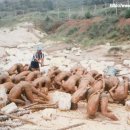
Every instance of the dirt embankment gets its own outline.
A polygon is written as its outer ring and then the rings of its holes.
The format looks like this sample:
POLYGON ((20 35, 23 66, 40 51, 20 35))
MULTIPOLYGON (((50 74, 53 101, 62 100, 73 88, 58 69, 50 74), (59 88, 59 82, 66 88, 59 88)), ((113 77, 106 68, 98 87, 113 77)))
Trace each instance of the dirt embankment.
POLYGON ((112 17, 108 18, 96 17, 92 17, 94 18, 88 19, 75 20, 71 20, 64 22, 61 26, 57 26, 59 27, 53 29, 53 26, 51 30, 52 30, 51 36, 59 40, 59 39, 69 43, 71 42, 86 45, 92 45, 103 44, 106 42, 110 42, 116 44, 121 44, 127 42, 129 43, 130 37, 129 39, 130 31, 130 18, 127 19, 123 18, 112 17))
MULTIPOLYGON (((79 32, 81 33, 86 32, 89 27, 96 23, 99 23, 105 19, 101 17, 95 17, 90 19, 85 19, 81 20, 83 19, 79 20, 69 20, 67 21, 63 24, 57 28, 57 32, 61 30, 63 27, 67 30, 67 29, 75 27, 79 28, 79 32), (68 28, 65 28, 66 27, 68 28)), ((117 24, 115 24, 119 26, 117 27, 123 27, 127 25, 130 25, 130 18, 126 19, 125 18, 121 18, 117 20, 117 24)))

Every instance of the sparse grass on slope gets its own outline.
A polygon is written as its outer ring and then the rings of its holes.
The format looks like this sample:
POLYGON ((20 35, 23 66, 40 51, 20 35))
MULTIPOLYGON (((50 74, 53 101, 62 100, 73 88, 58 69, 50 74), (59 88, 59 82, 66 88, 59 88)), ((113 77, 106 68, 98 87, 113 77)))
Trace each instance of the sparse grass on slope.
POLYGON ((59 27, 55 33, 56 34, 52 34, 51 37, 52 38, 56 40, 60 40, 64 41, 68 43, 75 43, 89 46, 92 45, 103 44, 107 42, 117 43, 121 43, 130 40, 130 20, 128 19, 123 19, 124 22, 122 26, 120 26, 121 22, 120 23, 120 19, 121 18, 113 16, 115 17, 98 18, 94 18, 86 20, 72 20, 67 22, 59 27))

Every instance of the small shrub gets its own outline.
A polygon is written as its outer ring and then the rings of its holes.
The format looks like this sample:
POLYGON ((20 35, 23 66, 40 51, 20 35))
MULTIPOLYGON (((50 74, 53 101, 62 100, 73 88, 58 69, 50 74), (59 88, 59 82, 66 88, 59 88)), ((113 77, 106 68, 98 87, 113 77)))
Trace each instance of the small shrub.
POLYGON ((55 32, 59 27, 60 29, 60 26, 64 23, 60 21, 57 21, 53 23, 50 29, 51 32, 55 32))
POLYGON ((17 15, 22 15, 23 13, 23 11, 21 10, 19 10, 17 11, 16 12, 17 15))
POLYGON ((114 8, 109 8, 101 11, 101 15, 106 16, 106 14, 110 16, 111 15, 112 16, 116 14, 116 12, 114 8))
POLYGON ((75 27, 71 29, 70 29, 68 33, 67 34, 67 35, 71 35, 77 31, 78 29, 79 28, 75 27))
POLYGON ((107 35, 109 36, 107 37, 111 39, 119 36, 119 33, 117 31, 113 31, 109 33, 111 34, 107 35))
POLYGON ((124 33, 122 34, 129 35, 130 35, 130 25, 126 25, 125 27, 124 25, 123 31, 124 33))
POLYGON ((119 17, 115 16, 111 16, 113 17, 109 17, 105 19, 105 21, 111 24, 114 24, 118 22, 119 21, 119 17))
POLYGON ((113 32, 114 33, 109 36, 112 37, 116 37, 117 34, 118 36, 117 31, 118 29, 115 25, 116 22, 117 24, 118 18, 116 17, 109 17, 111 18, 107 18, 99 23, 96 23, 89 27, 87 31, 88 33, 88 35, 89 37, 95 39, 93 38, 108 36, 109 33, 113 32))
POLYGON ((59 15, 60 18, 65 19, 66 15, 64 12, 61 12, 59 15))
POLYGON ((117 54, 124 51, 122 49, 121 47, 113 47, 108 50, 108 54, 117 54))
POLYGON ((130 18, 130 9, 126 10, 125 14, 125 18, 130 18))
POLYGON ((92 18, 92 16, 90 12, 86 12, 88 13, 85 13, 85 18, 88 19, 92 18))
POLYGON ((45 21, 48 22, 52 21, 50 17, 48 16, 46 16, 45 21))
POLYGON ((98 24, 92 24, 94 25, 90 26, 88 30, 87 29, 89 37, 91 38, 95 38, 99 36, 99 31, 98 27, 99 29, 98 24))
POLYGON ((78 15, 76 14, 74 14, 70 17, 73 19, 77 19, 78 17, 78 15))

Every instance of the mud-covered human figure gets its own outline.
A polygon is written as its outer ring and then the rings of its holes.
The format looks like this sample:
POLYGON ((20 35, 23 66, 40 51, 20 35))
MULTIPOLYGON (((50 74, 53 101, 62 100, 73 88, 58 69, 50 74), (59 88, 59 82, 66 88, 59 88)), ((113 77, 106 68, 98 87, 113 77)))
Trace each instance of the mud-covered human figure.
POLYGON ((119 79, 115 76, 108 76, 110 77, 105 77, 105 91, 109 91, 111 89, 116 86, 118 86, 119 82, 119 79))
POLYGON ((78 86, 81 76, 76 74, 71 76, 70 76, 67 81, 62 81, 62 88, 64 91, 72 94, 73 93, 77 90, 78 86))
POLYGON ((106 117, 107 117, 115 121, 119 120, 118 119, 117 116, 116 116, 111 112, 112 111, 108 109, 108 102, 109 98, 106 92, 102 92, 100 95, 100 99, 99 110, 102 114, 103 115, 106 117))
MULTIPOLYGON (((104 82, 100 81, 102 82, 98 81, 97 82, 94 78, 95 74, 97 75, 98 75, 97 71, 96 74, 95 71, 92 71, 88 73, 82 77, 79 83, 78 90, 77 88, 76 92, 73 93, 71 101, 71 109, 77 109, 78 105, 78 103, 81 99, 82 100, 86 98, 87 91, 92 87, 96 87, 95 90, 98 89, 100 90, 102 88, 103 84, 102 83, 104 82)), ((94 93, 94 88, 93 91, 94 93)))
POLYGON ((78 102, 81 100, 85 99, 85 96, 87 92, 90 87, 89 82, 86 78, 82 78, 79 84, 79 88, 73 93, 71 101, 71 109, 74 110, 78 108, 78 102))
POLYGON ((23 71, 29 71, 29 66, 30 68, 29 64, 25 64, 23 67, 23 71))
POLYGON ((8 82, 1 84, 0 87, 4 86, 2 87, 6 88, 6 93, 8 94, 11 89, 15 86, 15 84, 11 82, 8 82))
POLYGON ((26 81, 33 81, 38 78, 42 76, 41 75, 40 71, 32 71, 34 72, 30 72, 26 77, 26 81))
POLYGON ((104 92, 98 91, 94 93, 89 96, 87 106, 87 113, 88 117, 92 119, 96 117, 95 116, 98 110, 99 111, 104 115, 104 116, 116 121, 119 119, 108 109, 108 97, 106 93, 104 92))
POLYGON ((26 96, 28 100, 32 103, 35 101, 33 96, 33 92, 34 93, 38 95, 46 100, 50 100, 49 99, 46 95, 41 93, 42 92, 36 91, 38 90, 34 87, 33 86, 32 84, 26 81, 21 81, 21 82, 13 87, 10 91, 8 96, 10 101, 13 102, 15 102, 17 104, 25 105, 25 102, 23 98, 22 99, 22 94, 26 96))
POLYGON ((65 82, 71 75, 71 73, 66 71, 63 71, 59 73, 54 79, 54 85, 56 89, 60 89, 62 84, 63 79, 65 82))
POLYGON ((21 81, 25 81, 26 76, 31 72, 29 71, 24 71, 16 75, 12 76, 11 77, 12 82, 16 84, 20 82, 21 81))
POLYGON ((80 65, 76 65, 78 66, 74 66, 70 71, 72 74, 76 74, 81 75, 85 74, 87 71, 87 69, 80 65))
POLYGON ((100 98, 100 92, 96 92, 96 93, 91 94, 89 98, 88 97, 87 108, 87 113, 88 117, 92 119, 95 118, 95 115, 98 110, 100 98))
POLYGON ((90 71, 89 71, 85 74, 92 76, 95 80, 99 80, 97 79, 99 78, 103 75, 97 72, 99 71, 93 70, 90 71))
POLYGON ((14 75, 16 76, 12 76, 11 79, 13 83, 17 84, 21 81, 25 81, 25 76, 20 76, 14 75))
POLYGON ((129 79, 127 77, 123 77, 124 83, 122 84, 120 83, 114 87, 109 90, 109 93, 110 95, 114 102, 115 101, 116 103, 116 101, 120 103, 123 103, 124 105, 124 102, 128 95, 128 93, 129 79))
POLYGON ((98 92, 96 92, 91 95, 90 96, 88 100, 87 109, 87 111, 88 117, 93 119, 94 117, 95 119, 95 115, 97 111, 101 112, 102 114, 103 115, 111 119, 116 121, 117 120, 119 119, 113 114, 111 112, 108 108, 108 97, 106 93, 104 92, 96 91, 98 92))
POLYGON ((38 90, 33 84, 32 82, 31 86, 32 84, 32 92, 43 99, 47 101, 49 100, 49 96, 48 98, 47 94, 45 94, 45 90, 44 88, 44 92, 38 90))
POLYGON ((8 71, 9 75, 18 74, 22 72, 24 68, 24 66, 20 63, 16 63, 18 64, 14 64, 8 71))
POLYGON ((47 75, 53 77, 57 76, 61 71, 58 67, 54 66, 52 67, 48 70, 48 71, 47 75))
POLYGON ((54 82, 55 77, 60 73, 61 73, 61 71, 58 67, 54 66, 50 68, 47 74, 47 75, 51 80, 51 85, 52 87, 51 88, 52 90, 55 89, 54 82))
POLYGON ((104 92, 105 86, 105 80, 103 75, 100 75, 100 77, 98 77, 97 81, 96 79, 92 86, 94 91, 94 92, 99 91, 102 89, 104 92))
POLYGON ((25 105, 25 102, 22 97, 22 94, 25 94, 27 98, 31 103, 35 101, 34 100, 32 92, 31 84, 26 81, 21 81, 21 82, 13 87, 10 91, 8 96, 10 101, 13 102, 15 102, 17 104, 25 105))
POLYGON ((0 84, 2 84, 6 82, 11 82, 11 80, 9 76, 4 74, 2 75, 0 75, 0 84))
POLYGON ((33 84, 36 89, 39 88, 39 90, 43 92, 43 93, 47 95, 49 90, 51 87, 51 78, 47 76, 43 76, 41 77, 40 77, 34 80, 33 83, 33 84))
POLYGON ((105 77, 104 79, 105 76, 101 74, 95 73, 93 70, 93 75, 92 73, 93 77, 96 77, 94 78, 98 80, 91 80, 94 82, 90 82, 89 86, 90 84, 90 90, 89 88, 86 95, 87 101, 91 94, 92 94, 98 91, 102 91, 100 90, 105 91, 105 77), (96 74, 96 75, 95 76, 95 74, 96 74))
POLYGON ((101 74, 99 74, 96 70, 92 70, 88 72, 82 77, 86 77, 84 78, 88 79, 90 85, 92 86, 94 84, 95 80, 97 80, 100 76, 101 78, 101 74))

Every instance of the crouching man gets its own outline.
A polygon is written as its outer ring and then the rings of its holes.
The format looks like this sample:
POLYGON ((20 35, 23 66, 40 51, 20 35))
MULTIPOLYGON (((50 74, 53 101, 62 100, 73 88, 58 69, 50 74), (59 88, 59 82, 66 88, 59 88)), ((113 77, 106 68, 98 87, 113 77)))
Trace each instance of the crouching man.
POLYGON ((37 50, 37 51, 33 56, 31 63, 30 68, 29 68, 31 71, 40 70, 40 68, 39 64, 41 64, 42 67, 44 60, 44 54, 42 52, 42 48, 38 47, 37 50))

